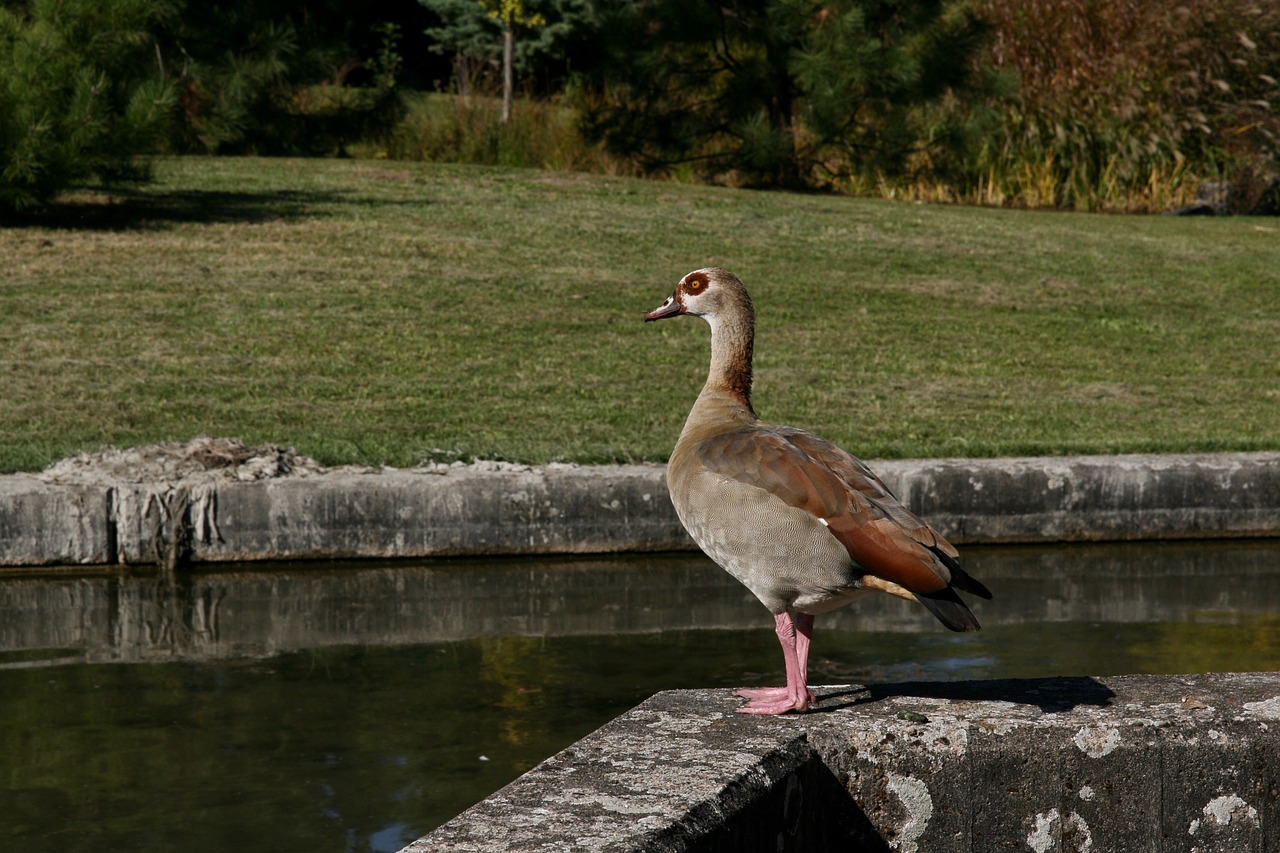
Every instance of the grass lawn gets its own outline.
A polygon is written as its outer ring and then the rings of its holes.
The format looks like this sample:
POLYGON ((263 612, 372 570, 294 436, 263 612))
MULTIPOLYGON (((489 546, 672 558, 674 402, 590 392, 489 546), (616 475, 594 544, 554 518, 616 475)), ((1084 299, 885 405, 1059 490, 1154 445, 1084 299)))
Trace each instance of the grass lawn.
POLYGON ((641 320, 689 269, 715 264, 737 271, 751 290, 758 312, 756 407, 763 417, 815 430, 864 458, 1280 449, 1280 220, 1126 217, 1018 212, 745 191, 573 174, 369 161, 189 158, 165 160, 147 191, 107 205, 89 197, 33 224, 0 229, 0 471, 34 470, 73 452, 214 434, 287 445, 327 463, 410 464, 471 457, 592 463, 665 459, 708 369, 708 328, 689 317, 646 326, 641 320))

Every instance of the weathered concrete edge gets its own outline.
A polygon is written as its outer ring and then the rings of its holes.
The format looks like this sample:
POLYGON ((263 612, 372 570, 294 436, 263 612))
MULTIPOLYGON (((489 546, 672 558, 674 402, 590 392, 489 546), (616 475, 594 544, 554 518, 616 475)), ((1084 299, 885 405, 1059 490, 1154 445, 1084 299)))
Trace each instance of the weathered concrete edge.
MULTIPOLYGON (((694 548, 670 506, 661 465, 529 467, 481 463, 450 468, 346 472, 245 482, 228 478, 189 483, 57 484, 29 475, 0 476, 0 566, 455 556, 679 550, 694 548)), ((1267 537, 1280 535, 1280 451, 1263 453, 880 461, 871 465, 902 500, 958 544, 1192 537, 1267 537)))
POLYGON ((657 694, 407 847, 402 853, 524 851, 873 850, 1149 850, 1182 849, 1263 851, 1280 849, 1280 674, 1258 673, 875 685, 819 689, 819 713, 783 718, 746 717, 732 712, 741 703, 724 690, 673 691, 657 694))

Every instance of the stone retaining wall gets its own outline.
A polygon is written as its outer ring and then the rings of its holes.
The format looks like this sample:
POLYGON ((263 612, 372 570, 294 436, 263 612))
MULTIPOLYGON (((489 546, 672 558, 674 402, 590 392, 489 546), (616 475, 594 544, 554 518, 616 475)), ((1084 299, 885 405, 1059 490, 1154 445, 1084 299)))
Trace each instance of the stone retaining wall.
MULTIPOLYGON (((675 517, 665 486, 663 465, 588 467, 553 465, 539 468, 483 463, 418 471, 336 472, 242 482, 231 478, 151 483, 57 483, 32 475, 0 476, 0 566, 409 557, 527 553, 593 553, 676 550, 694 547, 675 517)), ((1161 538, 1274 536, 1280 534, 1280 453, 883 461, 872 465, 901 500, 959 544, 1161 538)))
POLYGON ((741 702, 722 689, 660 693, 537 767, 402 852, 409 853, 552 851, 876 851, 976 853, 995 851, 1182 851, 1252 853, 1280 850, 1280 673, 894 684, 819 688, 817 713, 776 718, 746 717, 732 712, 741 702))

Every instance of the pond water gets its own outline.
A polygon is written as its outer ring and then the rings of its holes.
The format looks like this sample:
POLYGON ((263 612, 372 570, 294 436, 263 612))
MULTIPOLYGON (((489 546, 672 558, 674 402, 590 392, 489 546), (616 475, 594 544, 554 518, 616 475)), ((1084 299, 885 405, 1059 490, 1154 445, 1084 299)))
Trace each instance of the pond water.
MULTIPOLYGON (((768 613, 740 586, 699 554, 608 558, 250 566, 196 570, 171 580, 149 573, 53 573, 0 576, 0 850, 45 851, 394 851, 659 689, 781 684, 781 659, 768 613)), ((962 560, 997 596, 973 606, 985 632, 961 636, 942 629, 922 608, 882 596, 818 618, 811 667, 814 683, 1269 670, 1280 664, 1280 541, 966 548, 962 560)))

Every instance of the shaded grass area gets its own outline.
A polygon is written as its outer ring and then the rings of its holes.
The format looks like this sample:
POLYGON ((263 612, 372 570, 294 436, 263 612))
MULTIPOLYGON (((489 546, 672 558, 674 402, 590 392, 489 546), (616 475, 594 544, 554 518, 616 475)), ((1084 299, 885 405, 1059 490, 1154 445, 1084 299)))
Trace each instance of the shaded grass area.
POLYGON ((32 470, 76 451, 216 434, 289 445, 324 462, 397 465, 472 457, 592 463, 665 459, 708 368, 708 329, 693 318, 643 325, 642 314, 663 301, 683 272, 712 263, 736 270, 751 289, 758 311, 756 404, 763 417, 815 430, 864 457, 1280 449, 1280 230, 1272 220, 1101 216, 956 208, 702 187, 585 175, 387 162, 192 158, 163 161, 148 191, 108 203, 88 197, 0 234, 0 470, 32 470))

